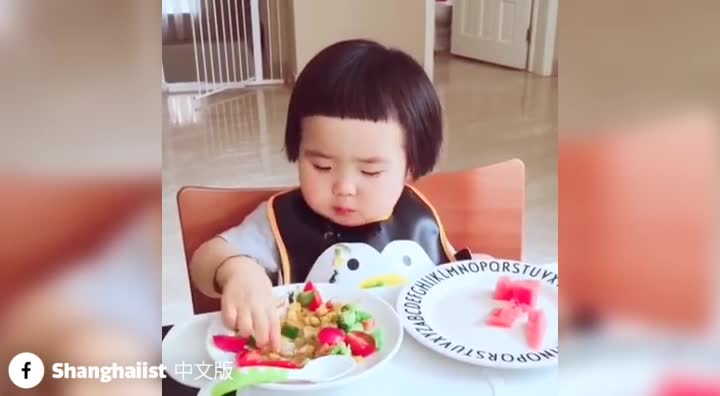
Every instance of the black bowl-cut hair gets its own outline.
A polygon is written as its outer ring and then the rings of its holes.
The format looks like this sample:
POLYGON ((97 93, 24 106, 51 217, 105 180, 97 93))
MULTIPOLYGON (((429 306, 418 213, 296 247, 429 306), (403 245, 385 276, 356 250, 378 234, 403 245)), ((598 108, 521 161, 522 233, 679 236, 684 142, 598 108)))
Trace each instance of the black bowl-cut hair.
POLYGON ((378 43, 367 40, 349 40, 336 43, 324 49, 309 61, 298 77, 290 98, 285 136, 285 151, 290 162, 297 162, 302 137, 301 122, 303 118, 317 115, 333 117, 375 121, 396 121, 401 125, 404 135, 404 146, 410 175, 416 179, 430 172, 436 164, 443 138, 442 109, 434 87, 424 70, 415 60, 402 51, 388 48, 378 43))

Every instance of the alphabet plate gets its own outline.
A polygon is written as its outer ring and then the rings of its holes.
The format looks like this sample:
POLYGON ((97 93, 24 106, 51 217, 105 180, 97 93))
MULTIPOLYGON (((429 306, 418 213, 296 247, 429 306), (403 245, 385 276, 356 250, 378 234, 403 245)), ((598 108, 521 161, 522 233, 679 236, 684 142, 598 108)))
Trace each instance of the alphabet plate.
POLYGON ((423 346, 450 358, 474 365, 497 368, 518 369, 556 366, 558 361, 558 274, 553 270, 520 262, 504 260, 485 261, 467 260, 436 267, 406 286, 399 294, 396 309, 407 332, 423 346), (509 328, 487 325, 487 319, 493 309, 510 306, 511 302, 495 300, 493 295, 497 284, 501 277, 508 277, 511 281, 526 280, 537 280, 540 285, 534 308, 544 311, 546 322, 544 334, 539 349, 531 349, 528 345, 527 336, 528 314, 520 314, 509 328))

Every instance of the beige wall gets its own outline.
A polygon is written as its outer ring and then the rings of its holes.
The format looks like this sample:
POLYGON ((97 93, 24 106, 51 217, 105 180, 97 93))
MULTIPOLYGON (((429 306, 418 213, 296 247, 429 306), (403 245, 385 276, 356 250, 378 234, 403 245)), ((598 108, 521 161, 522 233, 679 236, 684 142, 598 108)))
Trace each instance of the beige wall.
POLYGON ((290 66, 296 75, 319 50, 337 41, 354 38, 368 38, 405 51, 422 64, 431 77, 433 69, 434 5, 433 0, 311 0, 291 0, 291 39, 295 43, 294 54, 290 66))
POLYGON ((559 49, 558 40, 559 36, 557 32, 557 27, 555 30, 555 43, 554 47, 552 75, 557 76, 558 74, 558 54, 559 52, 558 47, 559 49))

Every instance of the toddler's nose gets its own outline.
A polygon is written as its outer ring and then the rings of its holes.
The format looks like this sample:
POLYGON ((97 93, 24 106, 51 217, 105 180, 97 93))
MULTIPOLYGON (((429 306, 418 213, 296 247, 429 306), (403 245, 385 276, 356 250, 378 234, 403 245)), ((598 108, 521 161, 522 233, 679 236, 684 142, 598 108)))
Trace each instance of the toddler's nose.
POLYGON ((343 180, 334 183, 333 188, 333 194, 337 196, 351 196, 356 194, 356 189, 354 184, 348 181, 343 180))

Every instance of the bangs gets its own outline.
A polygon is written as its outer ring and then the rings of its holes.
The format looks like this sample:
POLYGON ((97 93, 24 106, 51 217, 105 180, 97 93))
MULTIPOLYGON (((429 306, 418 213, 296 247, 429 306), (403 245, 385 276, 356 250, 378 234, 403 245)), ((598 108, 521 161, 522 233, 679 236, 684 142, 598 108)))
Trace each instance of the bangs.
POLYGON ((383 75, 379 62, 371 63, 368 58, 356 57, 360 59, 346 59, 339 65, 333 68, 320 67, 319 70, 326 70, 330 73, 312 73, 305 75, 303 81, 299 81, 295 91, 299 93, 292 98, 297 100, 293 115, 300 119, 306 117, 319 115, 324 116, 374 121, 387 121, 392 116, 396 115, 396 105, 392 99, 393 84, 387 74, 383 75))

